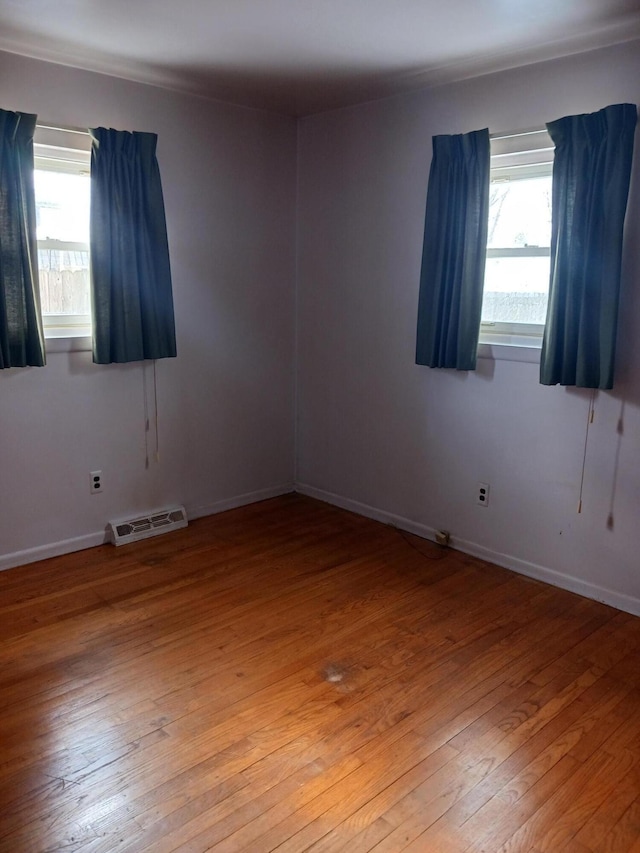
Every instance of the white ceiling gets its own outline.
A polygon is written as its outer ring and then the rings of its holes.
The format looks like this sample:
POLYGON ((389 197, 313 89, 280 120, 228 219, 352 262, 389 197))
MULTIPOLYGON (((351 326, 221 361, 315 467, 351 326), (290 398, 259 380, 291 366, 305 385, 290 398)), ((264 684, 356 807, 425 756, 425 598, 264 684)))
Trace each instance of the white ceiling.
POLYGON ((415 88, 564 55, 640 37, 640 0, 0 0, 0 49, 248 105, 302 115, 415 88))

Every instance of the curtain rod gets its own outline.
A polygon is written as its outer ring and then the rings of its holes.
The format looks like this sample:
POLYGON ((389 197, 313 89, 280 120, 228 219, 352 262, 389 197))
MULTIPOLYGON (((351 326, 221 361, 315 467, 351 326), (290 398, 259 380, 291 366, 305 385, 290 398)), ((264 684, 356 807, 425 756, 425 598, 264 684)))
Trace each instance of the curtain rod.
MULTIPOLYGON (((515 138, 530 135, 534 135, 545 132, 547 128, 541 127, 514 132, 500 132, 490 134, 490 138, 495 140, 515 138)), ((85 135, 90 135, 88 129, 74 126, 69 126, 37 122, 37 127, 47 130, 60 131, 85 135)))

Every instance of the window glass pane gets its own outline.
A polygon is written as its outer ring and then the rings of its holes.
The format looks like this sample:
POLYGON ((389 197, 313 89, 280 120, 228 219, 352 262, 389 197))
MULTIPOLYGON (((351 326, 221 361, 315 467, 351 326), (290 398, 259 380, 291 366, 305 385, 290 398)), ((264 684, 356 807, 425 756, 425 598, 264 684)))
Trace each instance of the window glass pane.
POLYGON ((482 318, 483 322, 515 324, 519 323, 545 325, 548 295, 550 260, 545 254, 527 255, 527 249, 549 249, 551 233, 552 179, 550 165, 548 174, 522 176, 515 167, 510 171, 502 169, 501 179, 496 179, 496 173, 491 176, 488 247, 495 256, 486 259, 482 318), (500 256, 500 250, 510 251, 519 250, 514 257, 500 256))
POLYGON ((90 313, 89 279, 89 234, 90 178, 86 175, 72 174, 37 169, 34 174, 37 218, 38 256, 42 310, 44 315, 56 314, 79 315, 90 313))
POLYGON ((488 258, 486 262, 482 320, 486 322, 527 323, 545 324, 550 264, 550 257, 533 257, 488 258))
POLYGON ((491 181, 490 198, 488 240, 488 248, 508 248, 530 246, 550 247, 551 221, 551 175, 546 176, 515 180, 491 181))
POLYGON ((53 314, 88 315, 90 311, 89 252, 38 248, 38 257, 41 303, 43 315, 53 314))
POLYGON ((37 240, 53 239, 89 244, 90 180, 89 176, 40 170, 36 170, 34 175, 37 213, 37 240))

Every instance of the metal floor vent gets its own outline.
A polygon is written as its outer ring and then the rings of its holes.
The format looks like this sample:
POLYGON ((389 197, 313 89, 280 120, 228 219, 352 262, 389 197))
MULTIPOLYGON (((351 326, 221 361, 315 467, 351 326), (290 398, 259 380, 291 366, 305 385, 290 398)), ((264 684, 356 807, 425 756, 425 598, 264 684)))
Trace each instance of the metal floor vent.
POLYGON ((110 541, 116 546, 126 544, 188 526, 187 516, 184 507, 178 506, 169 509, 157 510, 145 516, 141 516, 129 519, 123 519, 109 522, 108 526, 110 541))

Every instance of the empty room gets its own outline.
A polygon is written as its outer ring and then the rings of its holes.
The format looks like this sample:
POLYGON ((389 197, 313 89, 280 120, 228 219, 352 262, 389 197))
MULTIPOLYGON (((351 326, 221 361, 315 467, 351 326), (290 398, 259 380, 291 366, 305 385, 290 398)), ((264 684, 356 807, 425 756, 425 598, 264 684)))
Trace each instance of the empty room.
POLYGON ((640 853, 640 142, 636 131, 640 86, 640 11, 636 0, 410 2, 253 0, 141 0, 134 4, 0 2, 0 853, 240 853, 334 853, 640 853))

